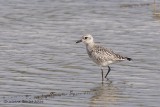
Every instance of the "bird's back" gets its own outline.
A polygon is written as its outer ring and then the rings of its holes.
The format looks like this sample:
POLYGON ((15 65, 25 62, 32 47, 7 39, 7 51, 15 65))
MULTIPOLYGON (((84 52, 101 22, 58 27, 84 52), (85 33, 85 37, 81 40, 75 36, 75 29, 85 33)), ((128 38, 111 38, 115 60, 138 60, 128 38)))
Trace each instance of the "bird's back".
POLYGON ((104 47, 97 44, 92 45, 94 46, 89 46, 89 45, 85 48, 87 48, 87 52, 90 58, 97 64, 101 66, 106 66, 114 62, 118 62, 126 59, 122 56, 113 52, 111 49, 104 48, 104 47))

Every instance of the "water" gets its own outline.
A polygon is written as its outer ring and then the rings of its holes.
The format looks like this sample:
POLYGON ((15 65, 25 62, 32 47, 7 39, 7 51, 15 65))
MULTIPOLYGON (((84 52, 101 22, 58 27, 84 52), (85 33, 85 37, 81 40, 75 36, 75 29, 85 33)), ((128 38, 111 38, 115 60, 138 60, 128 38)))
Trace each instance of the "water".
MULTIPOLYGON (((98 107, 96 106, 107 107, 159 107, 160 91, 159 64, 160 66, 160 47, 159 43, 160 37, 160 19, 153 16, 151 1, 147 0, 136 1, 132 0, 119 0, 109 1, 103 0, 99 1, 93 0, 80 1, 66 0, 61 1, 57 0, 1 0, 0 3, 0 105, 4 107, 38 107, 42 106, 51 107, 55 106, 56 107, 98 107), (101 83, 101 75, 100 68, 96 66, 87 56, 85 48, 83 44, 76 44, 75 41, 80 39, 82 35, 90 32, 94 37, 96 42, 99 42, 105 46, 112 49, 116 52, 132 58, 133 62, 124 62, 111 65, 111 70, 112 70, 108 76, 108 80, 105 80, 103 86, 101 83), (126 6, 126 4, 137 4, 135 3, 142 4, 148 3, 150 5, 142 5, 126 6), (22 100, 29 101, 22 103, 22 100)), ((105 71, 107 72, 107 66, 105 71)))

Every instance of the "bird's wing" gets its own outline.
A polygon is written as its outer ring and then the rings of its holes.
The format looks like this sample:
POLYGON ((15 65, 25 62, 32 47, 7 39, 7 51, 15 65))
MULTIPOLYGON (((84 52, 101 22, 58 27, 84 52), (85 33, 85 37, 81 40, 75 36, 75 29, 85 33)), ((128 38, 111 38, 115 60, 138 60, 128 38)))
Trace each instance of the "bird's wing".
POLYGON ((92 54, 95 54, 93 55, 96 59, 107 60, 112 60, 110 61, 115 60, 120 60, 125 59, 123 57, 118 54, 116 54, 110 49, 105 48, 99 45, 95 45, 93 50, 92 54))

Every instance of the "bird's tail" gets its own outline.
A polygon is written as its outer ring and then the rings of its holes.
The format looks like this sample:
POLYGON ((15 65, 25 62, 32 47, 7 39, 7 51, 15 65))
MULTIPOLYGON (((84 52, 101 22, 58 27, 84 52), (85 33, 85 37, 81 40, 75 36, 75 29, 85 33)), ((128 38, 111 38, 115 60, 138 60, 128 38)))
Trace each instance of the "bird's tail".
POLYGON ((125 59, 127 59, 129 61, 133 60, 132 59, 132 58, 125 57, 125 59))
POLYGON ((131 61, 132 59, 133 58, 125 57, 124 57, 118 54, 115 54, 118 59, 120 59, 120 62, 122 60, 126 60, 131 61))

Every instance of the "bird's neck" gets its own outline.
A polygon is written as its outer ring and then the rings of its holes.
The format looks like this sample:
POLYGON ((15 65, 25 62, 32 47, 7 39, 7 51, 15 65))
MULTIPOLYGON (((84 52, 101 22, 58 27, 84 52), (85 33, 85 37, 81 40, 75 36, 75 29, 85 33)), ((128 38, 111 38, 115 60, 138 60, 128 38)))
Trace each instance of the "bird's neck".
POLYGON ((90 58, 92 57, 91 54, 93 52, 94 46, 95 45, 93 41, 92 43, 86 44, 86 49, 88 54, 90 58))
POLYGON ((93 42, 91 42, 85 45, 88 47, 92 47, 96 44, 93 42))

